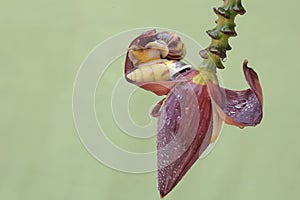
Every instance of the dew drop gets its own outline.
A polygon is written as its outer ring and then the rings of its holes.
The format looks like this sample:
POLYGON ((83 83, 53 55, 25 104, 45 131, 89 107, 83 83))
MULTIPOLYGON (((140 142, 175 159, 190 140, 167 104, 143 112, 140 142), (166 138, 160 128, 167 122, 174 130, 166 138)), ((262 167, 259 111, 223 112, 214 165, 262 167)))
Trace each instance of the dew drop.
POLYGON ((247 103, 247 101, 240 103, 236 105, 235 104, 235 108, 240 109, 246 105, 247 103))

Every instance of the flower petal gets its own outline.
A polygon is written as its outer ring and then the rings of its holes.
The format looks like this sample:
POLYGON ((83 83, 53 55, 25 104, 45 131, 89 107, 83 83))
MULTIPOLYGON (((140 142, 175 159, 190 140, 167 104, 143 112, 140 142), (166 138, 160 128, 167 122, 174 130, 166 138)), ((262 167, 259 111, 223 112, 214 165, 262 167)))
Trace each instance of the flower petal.
POLYGON ((261 122, 263 112, 262 109, 262 105, 263 101, 262 92, 258 77, 255 71, 247 66, 248 61, 245 59, 243 66, 245 76, 250 88, 242 91, 235 91, 227 89, 223 89, 219 87, 220 86, 212 82, 208 82, 209 91, 210 95, 213 100, 220 115, 226 123, 237 126, 241 128, 248 126, 255 126, 261 122))
POLYGON ((261 105, 263 102, 262 89, 260 85, 258 76, 256 72, 251 68, 250 68, 247 66, 248 62, 246 59, 243 64, 243 69, 245 76, 246 79, 251 89, 256 95, 261 105))
POLYGON ((211 140, 212 131, 213 127, 212 122, 212 106, 206 85, 193 84, 192 81, 177 84, 167 97, 162 107, 158 122, 157 148, 158 154, 158 180, 159 190, 162 198, 166 195, 173 189, 203 152, 207 147, 211 140))
POLYGON ((159 81, 155 82, 145 82, 139 83, 135 82, 134 84, 135 84, 140 87, 146 90, 151 91, 157 95, 160 96, 168 94, 170 92, 171 88, 173 88, 175 84, 179 82, 180 81, 159 81))
POLYGON ((207 157, 211 152, 213 150, 221 135, 221 131, 223 126, 223 119, 222 119, 217 111, 215 106, 213 102, 212 104, 212 115, 213 119, 212 123, 213 127, 212 130, 212 134, 211 138, 210 143, 205 150, 200 156, 199 159, 203 159, 207 157))

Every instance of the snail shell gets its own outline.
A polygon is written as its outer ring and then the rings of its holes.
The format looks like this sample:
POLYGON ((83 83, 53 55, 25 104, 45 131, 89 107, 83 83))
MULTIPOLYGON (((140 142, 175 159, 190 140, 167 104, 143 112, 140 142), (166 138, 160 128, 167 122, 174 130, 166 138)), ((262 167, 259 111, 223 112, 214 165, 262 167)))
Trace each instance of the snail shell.
POLYGON ((156 34, 157 41, 161 41, 163 42, 167 45, 168 51, 166 58, 172 60, 179 60, 183 59, 186 54, 186 48, 180 37, 176 34, 171 32, 161 32, 156 34))
POLYGON ((157 62, 159 63, 154 62, 150 62, 140 66, 134 70, 127 74, 127 78, 134 82, 141 82, 162 81, 166 81, 175 79, 176 76, 181 73, 192 68, 191 66, 179 61, 170 60, 166 60, 163 62, 157 62))

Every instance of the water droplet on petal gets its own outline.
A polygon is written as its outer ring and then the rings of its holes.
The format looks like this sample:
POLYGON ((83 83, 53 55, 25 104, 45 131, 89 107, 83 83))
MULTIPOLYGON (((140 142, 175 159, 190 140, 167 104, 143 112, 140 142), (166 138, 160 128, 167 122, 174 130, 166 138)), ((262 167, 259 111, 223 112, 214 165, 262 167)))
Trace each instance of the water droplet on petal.
POLYGON ((245 106, 246 106, 247 102, 247 101, 243 102, 242 102, 234 106, 238 109, 240 109, 245 106))

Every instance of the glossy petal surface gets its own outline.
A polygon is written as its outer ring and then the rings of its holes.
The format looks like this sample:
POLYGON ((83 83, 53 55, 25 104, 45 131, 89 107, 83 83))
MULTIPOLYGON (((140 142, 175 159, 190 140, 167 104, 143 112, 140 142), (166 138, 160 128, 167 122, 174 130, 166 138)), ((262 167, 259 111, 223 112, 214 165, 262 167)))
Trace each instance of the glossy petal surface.
POLYGON ((169 193, 178 183, 210 143, 211 139, 213 126, 212 125, 212 106, 206 85, 193 84, 191 80, 187 82, 180 83, 173 89, 167 97, 162 107, 161 113, 159 117, 157 141, 158 159, 158 180, 159 190, 162 198, 169 193))
POLYGON ((219 113, 223 119, 226 123, 240 127, 251 126, 255 126, 260 123, 263 115, 262 106, 263 101, 262 92, 258 77, 255 71, 247 66, 247 61, 245 61, 243 67, 244 72, 245 76, 250 88, 245 90, 240 91, 236 91, 227 89, 222 89, 217 85, 211 82, 208 83, 210 94, 217 108, 219 113))

